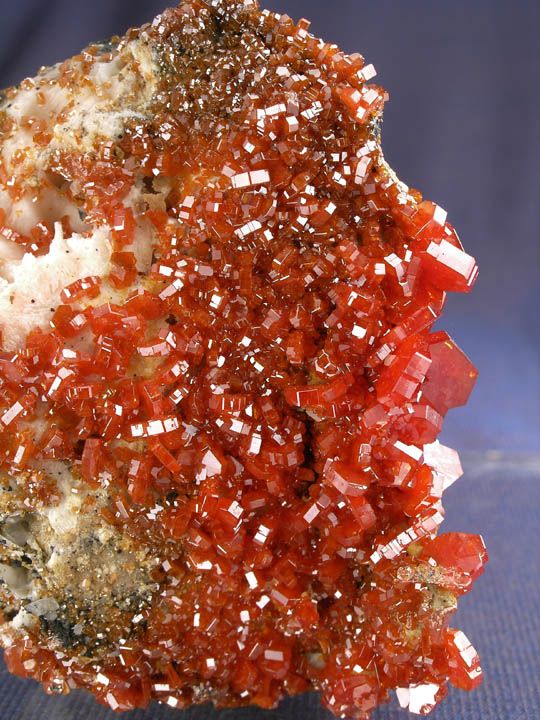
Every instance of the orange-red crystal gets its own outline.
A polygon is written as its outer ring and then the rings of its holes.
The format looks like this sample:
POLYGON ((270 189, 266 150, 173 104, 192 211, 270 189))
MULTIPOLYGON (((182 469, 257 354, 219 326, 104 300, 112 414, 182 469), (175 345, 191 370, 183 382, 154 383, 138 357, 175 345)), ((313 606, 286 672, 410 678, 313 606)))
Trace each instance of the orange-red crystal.
POLYGON ((114 228, 115 250, 109 283, 130 290, 125 303, 98 302, 102 279, 90 276, 65 288, 49 329, 33 331, 19 352, 0 355, 0 450, 4 470, 16 474, 49 458, 67 460, 91 487, 107 482, 111 498, 108 518, 163 559, 154 579, 160 585, 134 639, 121 640, 99 661, 83 661, 29 636, 5 649, 10 671, 39 679, 47 689, 84 687, 116 710, 129 710, 157 699, 177 708, 209 699, 221 706, 273 705, 283 696, 316 688, 335 715, 364 718, 396 688, 436 685, 436 701, 444 696, 447 682, 471 690, 481 679, 478 657, 463 634, 447 628, 450 614, 433 607, 437 593, 453 598, 469 590, 487 558, 481 538, 452 533, 435 537, 443 516, 441 474, 424 460, 424 446, 434 443, 448 409, 465 403, 477 376, 474 367, 446 333, 430 330, 443 308, 446 291, 469 292, 478 272, 440 208, 399 184, 382 160, 376 128, 385 98, 360 55, 347 55, 309 35, 307 23, 258 11, 252 3, 190 0, 143 30, 152 42, 188 48, 172 62, 184 62, 197 79, 191 99, 169 79, 151 122, 135 125, 118 143, 118 152, 98 147, 94 158, 59 156, 56 171, 65 181, 87 189, 88 213, 114 228), (141 283, 130 246, 135 220, 122 203, 137 173, 149 178, 175 178, 166 210, 145 209, 158 237, 151 274, 141 283), (220 25, 220 61, 205 85, 188 29, 220 25), (45 405, 48 428, 37 447, 17 426, 45 405), (84 350, 62 352, 82 332, 88 340, 84 350))

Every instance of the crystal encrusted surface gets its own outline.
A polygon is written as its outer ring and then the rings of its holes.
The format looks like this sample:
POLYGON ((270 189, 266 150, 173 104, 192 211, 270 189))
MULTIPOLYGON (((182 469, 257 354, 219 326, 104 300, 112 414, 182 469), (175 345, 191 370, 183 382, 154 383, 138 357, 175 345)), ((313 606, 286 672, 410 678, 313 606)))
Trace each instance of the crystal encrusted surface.
POLYGON ((458 456, 436 441, 447 411, 466 402, 478 373, 445 331, 432 332, 448 291, 469 292, 477 276, 476 262, 463 249, 443 210, 397 180, 380 153, 379 126, 386 95, 361 55, 348 55, 308 34, 308 23, 265 12, 248 0, 192 0, 108 45, 98 45, 6 93, 1 110, 0 223, 0 319, 3 347, 0 356, 0 556, 1 638, 10 671, 40 680, 49 693, 85 687, 116 711, 145 706, 152 698, 177 708, 210 700, 219 706, 274 705, 285 695, 316 689, 336 716, 364 718, 395 689, 402 706, 425 715, 444 697, 448 683, 470 691, 482 680, 478 656, 464 634, 448 627, 458 596, 468 592, 488 558, 480 536, 437 532, 443 519, 442 492, 462 474, 458 456))

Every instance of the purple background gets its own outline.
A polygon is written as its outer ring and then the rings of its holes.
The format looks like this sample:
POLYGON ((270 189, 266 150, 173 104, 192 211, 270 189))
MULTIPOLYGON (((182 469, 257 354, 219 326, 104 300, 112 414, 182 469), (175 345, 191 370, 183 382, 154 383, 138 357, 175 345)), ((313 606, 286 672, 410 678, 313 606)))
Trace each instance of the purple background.
MULTIPOLYGON (((493 560, 475 592, 462 603, 458 625, 464 628, 483 655, 487 682, 474 696, 455 692, 433 716, 434 720, 540 720, 540 545, 537 532, 540 504, 540 102, 537 90, 540 83, 540 1, 528 0, 266 0, 265 7, 312 19, 312 31, 350 51, 361 51, 377 68, 380 80, 392 97, 386 109, 383 137, 386 156, 402 179, 445 207, 467 250, 478 257, 482 273, 472 296, 452 296, 441 326, 448 330, 479 367, 482 375, 470 404, 449 416, 442 440, 465 451, 466 478, 447 493, 448 529, 483 532, 493 560)), ((148 19, 165 7, 166 0, 0 0, 0 87, 34 74, 38 66, 62 60, 92 40, 102 39, 148 19)), ((66 720, 107 719, 114 717, 80 694, 67 699, 44 699, 35 685, 0 675, 1 720, 32 720, 44 717, 66 720)), ((288 701, 275 714, 252 710, 218 713, 198 709, 182 715, 158 708, 129 715, 134 720, 186 719, 255 720, 325 718, 313 697, 288 701)), ((393 720, 403 716, 394 709, 384 709, 376 720, 393 720)))

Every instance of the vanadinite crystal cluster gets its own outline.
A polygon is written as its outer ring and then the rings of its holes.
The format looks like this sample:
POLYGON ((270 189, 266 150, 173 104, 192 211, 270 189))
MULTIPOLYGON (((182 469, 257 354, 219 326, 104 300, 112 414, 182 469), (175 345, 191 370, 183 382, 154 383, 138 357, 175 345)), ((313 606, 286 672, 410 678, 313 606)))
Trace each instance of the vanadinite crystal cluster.
POLYGON ((478 655, 462 632, 448 627, 459 596, 469 591, 488 557, 479 535, 441 533, 443 491, 462 474, 457 454, 436 441, 447 411, 466 402, 478 373, 445 331, 432 331, 449 291, 470 292, 478 271, 440 208, 400 182, 383 159, 378 134, 386 95, 361 55, 347 55, 308 33, 308 23, 260 10, 253 0, 191 0, 109 44, 98 44, 4 93, 0 115, 0 535, 0 636, 9 670, 39 680, 51 694, 84 687, 116 711, 145 706, 153 699, 177 708, 212 700, 217 706, 274 705, 284 696, 315 689, 337 717, 364 718, 393 691, 410 711, 426 714, 446 695, 448 683, 469 691, 482 680, 478 655))

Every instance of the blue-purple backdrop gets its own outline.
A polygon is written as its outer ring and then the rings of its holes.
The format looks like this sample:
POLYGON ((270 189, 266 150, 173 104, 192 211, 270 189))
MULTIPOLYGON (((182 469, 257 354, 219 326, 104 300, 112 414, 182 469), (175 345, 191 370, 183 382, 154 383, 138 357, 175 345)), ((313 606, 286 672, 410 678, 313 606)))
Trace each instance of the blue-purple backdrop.
MULTIPOLYGON (((448 529, 483 531, 493 560, 475 593, 463 603, 459 621, 485 657, 486 683, 473 697, 454 692, 433 720, 540 720, 540 546, 537 529, 540 509, 540 103, 540 1, 529 0, 266 0, 265 7, 312 19, 314 32, 350 51, 360 51, 378 68, 380 82, 390 91, 391 100, 386 109, 383 139, 387 157, 403 179, 446 208, 467 249, 479 258, 482 273, 472 296, 452 296, 442 324, 477 363, 482 374, 470 405, 450 415, 442 439, 470 453, 466 466, 468 479, 448 493, 448 529)), ((0 0, 0 87, 34 74, 38 66, 63 59, 93 40, 101 39, 151 18, 168 3, 163 0, 0 0)), ((33 685, 2 676, 0 690, 1 720, 77 720, 113 718, 107 711, 98 711, 88 698, 45 701, 33 685)), ((275 716, 257 711, 219 714, 220 720, 253 720, 322 718, 314 698, 287 702, 275 716)), ((134 720, 173 720, 178 715, 158 708, 128 716, 134 720)), ((203 709, 180 716, 192 720, 219 717, 203 709)), ((378 720, 392 720, 399 716, 390 708, 377 715, 378 720)))

